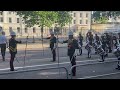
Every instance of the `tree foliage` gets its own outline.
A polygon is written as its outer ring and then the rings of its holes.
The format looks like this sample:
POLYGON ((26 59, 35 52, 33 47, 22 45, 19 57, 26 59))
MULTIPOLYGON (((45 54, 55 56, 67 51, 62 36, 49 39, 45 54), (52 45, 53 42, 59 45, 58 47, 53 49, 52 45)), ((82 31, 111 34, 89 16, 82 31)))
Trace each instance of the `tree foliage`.
POLYGON ((93 20, 94 18, 95 22, 100 23, 105 23, 110 19, 108 18, 112 18, 111 17, 115 19, 120 16, 120 11, 94 11, 93 14, 93 20))
POLYGON ((25 23, 28 27, 33 27, 31 26, 38 25, 44 27, 44 26, 51 27, 53 24, 58 23, 58 25, 62 26, 61 27, 65 26, 65 24, 69 24, 67 23, 71 22, 72 18, 69 12, 67 11, 16 11, 17 15, 20 15, 23 19, 25 23))
POLYGON ((70 12, 66 11, 57 11, 58 15, 57 22, 59 26, 60 24, 60 28, 61 27, 65 26, 65 24, 71 23, 72 19, 71 14, 70 16, 70 12))

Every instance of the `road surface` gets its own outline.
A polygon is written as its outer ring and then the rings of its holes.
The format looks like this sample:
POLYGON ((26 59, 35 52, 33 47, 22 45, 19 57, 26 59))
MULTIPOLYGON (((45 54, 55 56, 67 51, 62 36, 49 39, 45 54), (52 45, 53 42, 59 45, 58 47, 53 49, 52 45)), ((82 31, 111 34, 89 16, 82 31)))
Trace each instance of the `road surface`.
MULTIPOLYGON (((9 71, 9 62, 10 56, 8 51, 7 49, 6 56, 6 60, 4 63, 1 59, 0 64, 0 79, 66 79, 66 73, 64 69, 63 68, 59 69, 42 70, 26 72, 18 72, 22 70, 38 69, 54 67, 65 67, 69 72, 70 74, 71 63, 70 65, 69 59, 67 56, 67 48, 65 47, 60 47, 59 50, 59 64, 58 61, 58 57, 56 62, 51 62, 52 60, 52 55, 50 50, 48 47, 48 45, 47 44, 45 48, 44 46, 44 54, 43 56, 43 51, 40 45, 42 44, 28 44, 27 52, 25 61, 25 65, 24 63, 24 59, 25 53, 24 55, 25 44, 21 44, 23 45, 18 45, 18 49, 17 60, 14 61, 14 64, 16 71, 11 74, 11 71, 9 71), (8 72, 7 73, 7 74, 4 73, 8 72), (18 62, 19 60, 19 64, 18 62)), ((109 54, 109 57, 105 59, 107 60, 105 61, 114 61, 112 62, 102 64, 86 65, 78 67, 77 68, 77 73, 76 77, 73 77, 73 79, 85 79, 89 78, 98 79, 106 79, 106 78, 110 79, 110 78, 120 79, 120 75, 119 74, 115 74, 117 71, 117 73, 120 71, 115 69, 116 67, 116 62, 114 62, 116 59, 113 54, 109 54), (112 75, 107 75, 110 74, 112 75), (104 75, 106 76, 103 76, 104 75)), ((90 59, 87 58, 87 51, 86 51, 83 46, 83 55, 81 56, 77 56, 77 64, 97 63, 101 60, 100 59, 99 56, 94 54, 94 49, 92 53, 92 58, 90 59)), ((69 79, 71 78, 69 75, 69 79)))

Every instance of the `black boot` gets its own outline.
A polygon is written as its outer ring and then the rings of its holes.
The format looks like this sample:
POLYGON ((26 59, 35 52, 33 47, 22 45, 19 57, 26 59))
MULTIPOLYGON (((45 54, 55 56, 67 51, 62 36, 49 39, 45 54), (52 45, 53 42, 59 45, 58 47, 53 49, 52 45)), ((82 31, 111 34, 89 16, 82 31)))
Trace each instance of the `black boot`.
POLYGON ((14 69, 10 69, 10 71, 14 71, 14 69))
POLYGON ((105 57, 108 57, 108 54, 106 54, 105 57))
POLYGON ((97 52, 94 53, 97 54, 97 52))
POLYGON ((120 66, 118 64, 116 69, 119 70, 120 70, 120 66))

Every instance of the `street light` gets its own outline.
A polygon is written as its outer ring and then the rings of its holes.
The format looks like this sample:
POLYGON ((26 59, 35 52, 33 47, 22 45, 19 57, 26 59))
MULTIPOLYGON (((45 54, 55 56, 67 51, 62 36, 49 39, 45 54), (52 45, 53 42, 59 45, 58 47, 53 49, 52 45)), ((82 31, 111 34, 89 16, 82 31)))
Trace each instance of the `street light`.
POLYGON ((90 27, 90 31, 92 28, 92 17, 93 11, 91 11, 91 16, 90 27))
POLYGON ((20 16, 20 23, 21 33, 21 37, 22 35, 22 18, 20 16))

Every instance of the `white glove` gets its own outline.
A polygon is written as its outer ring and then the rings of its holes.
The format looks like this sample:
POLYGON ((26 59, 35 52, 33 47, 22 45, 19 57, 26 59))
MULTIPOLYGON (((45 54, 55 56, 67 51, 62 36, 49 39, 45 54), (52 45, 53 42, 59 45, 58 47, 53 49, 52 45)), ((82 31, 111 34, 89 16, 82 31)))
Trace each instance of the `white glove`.
POLYGON ((113 52, 114 53, 118 50, 116 49, 114 49, 113 52))
POLYGON ((56 48, 57 47, 52 48, 55 50, 56 48))
POLYGON ((63 41, 59 41, 59 43, 63 44, 63 41))
POLYGON ((57 47, 56 43, 53 48, 54 49, 58 48, 57 47))
POLYGON ((81 48, 81 45, 79 43, 79 48, 81 48))

